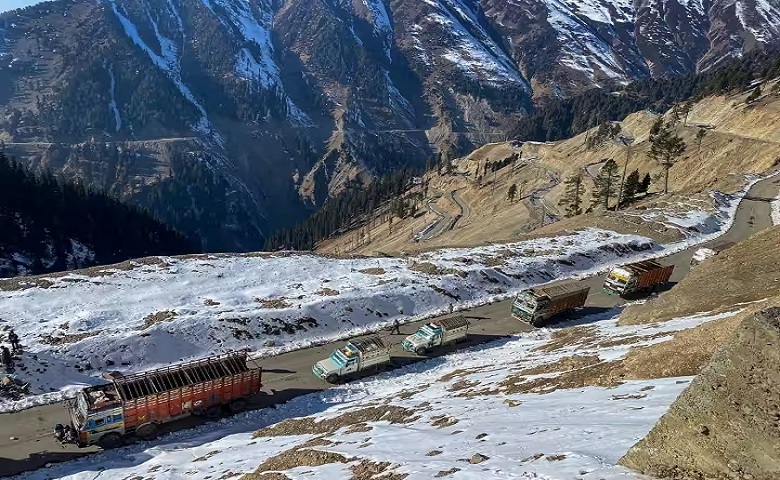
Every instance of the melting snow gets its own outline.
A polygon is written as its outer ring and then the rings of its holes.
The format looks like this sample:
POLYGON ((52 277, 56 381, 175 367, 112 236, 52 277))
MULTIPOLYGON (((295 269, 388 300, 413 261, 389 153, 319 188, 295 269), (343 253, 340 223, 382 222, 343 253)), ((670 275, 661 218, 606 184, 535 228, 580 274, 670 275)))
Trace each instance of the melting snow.
MULTIPOLYGON (((607 480, 639 479, 643 476, 617 465, 619 458, 648 432, 690 382, 691 377, 625 381, 613 388, 589 387, 528 392, 509 388, 523 381, 521 370, 551 364, 574 355, 595 356, 602 362, 622 359, 632 347, 667 341, 676 332, 738 313, 719 315, 699 315, 670 321, 661 326, 617 327, 615 318, 604 320, 590 319, 599 341, 545 349, 553 332, 543 330, 415 364, 369 379, 293 399, 279 407, 246 413, 193 429, 173 433, 153 442, 145 442, 25 474, 22 478, 34 480, 47 478, 93 479, 96 475, 111 478, 237 478, 256 469, 266 461, 317 438, 321 441, 307 448, 343 455, 345 460, 314 467, 276 462, 277 471, 293 479, 340 480, 353 477, 351 469, 362 462, 387 463, 384 473, 407 474, 407 480, 426 480, 457 471, 456 479, 510 478, 546 480, 583 477, 607 480), (254 436, 254 431, 302 416, 325 426, 316 434, 307 431, 306 422, 282 436, 254 436), (365 413, 378 408, 386 414, 364 422, 365 413), (669 333, 669 337, 641 340, 657 333, 669 333), (477 453, 483 461, 474 463, 467 461, 477 453)), ((555 378, 567 368, 559 368, 531 378, 555 378)))
MULTIPOLYGON (((128 270, 102 270, 90 276, 74 273, 48 279, 52 284, 15 291, 0 291, 0 317, 10 319, 11 325, 25 340, 26 351, 46 363, 46 373, 28 379, 36 393, 99 381, 75 370, 75 365, 89 365, 97 376, 108 364, 136 371, 220 351, 248 347, 267 353, 297 348, 330 339, 342 338, 381 328, 397 317, 403 321, 445 313, 451 303, 466 307, 509 297, 518 290, 553 279, 593 272, 641 253, 657 256, 650 239, 594 229, 566 236, 470 249, 447 249, 406 258, 335 259, 300 253, 281 253, 262 256, 210 256, 198 259, 158 258, 146 263, 133 263, 128 270), (273 339, 280 348, 262 348, 266 339, 273 339)), ((0 410, 18 407, 11 404, 0 404, 0 410)), ((35 371, 39 365, 31 364, 28 371, 35 371)))

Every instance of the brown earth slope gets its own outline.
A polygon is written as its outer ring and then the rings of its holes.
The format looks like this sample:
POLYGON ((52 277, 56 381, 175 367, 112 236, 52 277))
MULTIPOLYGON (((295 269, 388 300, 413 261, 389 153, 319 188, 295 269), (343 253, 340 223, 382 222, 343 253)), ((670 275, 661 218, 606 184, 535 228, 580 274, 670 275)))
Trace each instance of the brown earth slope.
POLYGON ((774 259, 780 258, 780 227, 773 227, 757 234, 712 258, 695 268, 673 289, 646 303, 627 307, 621 316, 620 324, 624 325, 662 321, 703 312, 734 309, 734 305, 750 302, 756 302, 780 294, 780 263, 774 259))
POLYGON ((780 392, 777 388, 780 379, 780 308, 771 308, 753 315, 741 324, 735 336, 724 349, 717 354, 712 361, 673 405, 647 437, 632 448, 620 461, 623 465, 654 476, 678 480, 731 479, 773 480, 780 477, 780 392))
MULTIPOLYGON (((706 202, 710 191, 734 192, 745 186, 744 174, 765 172, 777 164, 780 157, 780 133, 773 127, 780 118, 780 96, 769 92, 751 104, 745 102, 746 94, 705 98, 694 106, 687 120, 678 124, 677 130, 689 147, 670 172, 670 196, 659 195, 661 167, 649 157, 649 130, 658 116, 649 112, 633 113, 621 122, 623 133, 635 140, 630 150, 611 141, 590 150, 586 145, 586 137, 594 135, 594 130, 556 143, 492 143, 478 149, 468 156, 454 161, 454 174, 432 172, 426 176, 429 188, 415 216, 404 219, 394 218, 391 227, 386 216, 361 232, 352 230, 324 242, 317 249, 323 252, 373 254, 377 252, 394 253, 449 246, 471 246, 492 242, 516 241, 531 233, 555 234, 561 231, 597 226, 627 233, 639 233, 665 242, 675 238, 678 233, 619 213, 606 216, 599 212, 566 219, 550 224, 554 217, 560 220, 566 214, 561 202, 565 189, 562 181, 577 173, 583 174, 585 190, 583 200, 585 208, 590 204, 595 175, 604 159, 613 158, 622 169, 628 157, 628 170, 637 169, 642 175, 649 172, 655 178, 649 196, 624 213, 637 214, 637 210, 658 206, 674 208, 678 203, 706 202), (432 237, 415 241, 415 236, 438 218, 436 210, 446 215, 445 222, 462 215, 452 226, 432 237), (523 156, 519 162, 478 178, 486 163, 499 162, 521 151, 523 156), (506 196, 512 183, 518 188, 519 197, 511 202, 506 196), (702 127, 707 131, 700 144, 697 140, 697 134, 702 127), (544 227, 542 220, 543 211, 547 214, 544 227)), ((770 92, 774 82, 769 82, 762 91, 770 92)), ((421 195, 424 191, 417 185, 413 190, 421 195)))

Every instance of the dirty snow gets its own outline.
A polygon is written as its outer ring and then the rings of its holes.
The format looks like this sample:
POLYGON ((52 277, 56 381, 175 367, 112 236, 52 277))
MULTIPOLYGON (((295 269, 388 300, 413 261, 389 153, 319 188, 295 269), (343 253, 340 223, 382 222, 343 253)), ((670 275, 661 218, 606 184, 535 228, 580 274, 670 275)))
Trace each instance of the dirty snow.
MULTIPOLYGON (((0 291, 0 317, 25 339, 27 372, 22 375, 36 393, 73 388, 97 381, 101 368, 140 370, 229 349, 250 348, 267 353, 287 350, 380 328, 396 318, 403 320, 432 316, 447 311, 451 303, 463 307, 510 297, 515 291, 556 278, 587 274, 640 254, 657 256, 659 247, 646 238, 593 229, 571 235, 469 249, 446 249, 405 258, 335 259, 300 253, 281 253, 256 256, 211 255, 192 259, 156 258, 146 262, 132 262, 128 270, 104 269, 89 275, 70 273, 22 285, 25 289, 0 291), (273 349, 261 346, 270 338, 281 346, 273 349)), ((39 400, 29 399, 23 404, 0 404, 0 411, 26 406, 39 400)))
POLYGON ((780 225, 780 194, 778 194, 777 198, 771 202, 771 212, 773 225, 780 225))
MULTIPOLYGON (((553 330, 542 330, 405 367, 370 379, 296 398, 278 407, 247 413, 193 429, 172 433, 162 438, 95 455, 19 476, 31 480, 61 478, 83 480, 96 478, 189 478, 195 480, 234 478, 255 471, 264 462, 316 438, 322 443, 312 449, 343 455, 346 463, 335 462, 315 467, 292 464, 277 471, 292 479, 340 480, 352 477, 351 469, 362 462, 388 463, 381 471, 407 475, 406 480, 427 480, 458 468, 456 479, 508 478, 545 480, 582 478, 625 480, 643 477, 616 464, 620 457, 648 432, 690 382, 691 377, 627 381, 614 388, 588 387, 515 393, 506 388, 521 381, 520 370, 552 363, 574 355, 597 355, 602 362, 622 359, 632 347, 671 340, 673 333, 738 313, 715 315, 704 314, 673 320, 660 326, 645 325, 618 327, 616 318, 582 320, 596 327, 598 342, 566 345, 547 351, 538 349, 549 344, 553 330), (333 420, 335 425, 318 434, 294 427, 287 436, 253 436, 255 431, 283 421, 307 416, 318 422, 333 420), (385 417, 361 423, 360 413, 375 408, 386 409, 385 417), (668 337, 656 338, 650 342, 641 339, 659 333, 669 333, 668 337), (484 456, 481 464, 468 461, 475 453, 484 456)), ((553 379, 562 373, 553 371, 540 375, 553 379)))

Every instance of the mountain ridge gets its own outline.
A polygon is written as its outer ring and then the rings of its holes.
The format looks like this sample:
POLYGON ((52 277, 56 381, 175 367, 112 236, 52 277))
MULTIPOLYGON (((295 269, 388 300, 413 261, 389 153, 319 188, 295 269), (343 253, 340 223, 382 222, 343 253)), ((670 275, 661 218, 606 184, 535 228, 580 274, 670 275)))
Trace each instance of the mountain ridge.
MULTIPOLYGON (((509 3, 492 0, 315 0, 57 0, 0 15, 0 98, 0 138, 17 150, 9 151, 29 165, 45 163, 57 173, 104 189, 119 188, 123 199, 139 203, 167 177, 173 155, 188 157, 190 164, 203 163, 223 188, 211 194, 230 197, 220 223, 237 226, 239 217, 250 220, 241 233, 222 228, 207 234, 203 245, 210 250, 259 248, 274 229, 296 222, 348 187, 365 185, 378 175, 403 165, 421 167, 434 154, 451 158, 497 138, 538 104, 596 87, 611 87, 639 78, 705 70, 746 51, 780 45, 780 34, 771 22, 780 17, 778 6, 764 0, 659 2, 525 0, 509 3), (88 159, 80 145, 194 136, 199 140, 161 149, 132 150, 117 173, 107 160, 88 159), (32 148, 37 142, 60 144, 57 159, 47 147, 32 148), (111 171, 111 177, 88 171, 96 168, 111 171)), ((211 207, 192 204, 192 216, 211 207)))

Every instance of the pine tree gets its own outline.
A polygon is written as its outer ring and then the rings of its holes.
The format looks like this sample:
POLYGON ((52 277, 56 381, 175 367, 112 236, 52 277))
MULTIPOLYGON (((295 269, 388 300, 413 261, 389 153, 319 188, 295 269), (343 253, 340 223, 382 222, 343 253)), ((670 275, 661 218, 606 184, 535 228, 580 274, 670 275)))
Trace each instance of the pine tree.
POLYGON ((510 202, 514 202, 515 197, 517 193, 517 188, 516 184, 512 184, 509 188, 507 194, 507 198, 510 202))
POLYGON ((703 128, 699 128, 696 135, 697 151, 697 152, 700 158, 701 156, 701 148, 703 140, 707 134, 707 130, 703 128))
POLYGON ((762 92, 760 86, 756 86, 749 96, 746 99, 746 103, 751 103, 755 101, 761 96, 762 92))
POLYGON ((593 193, 593 206, 602 203, 605 209, 609 209, 609 201, 612 196, 617 193, 617 188, 619 180, 619 169, 615 161, 611 159, 607 159, 601 168, 596 179, 596 187, 593 193))
POLYGON ((579 215, 582 213, 582 196, 584 188, 583 185, 582 173, 578 171, 578 173, 568 178, 565 182, 565 191, 563 201, 567 217, 579 215))
POLYGON ((650 156, 660 164, 664 171, 664 194, 668 194, 668 189, 669 171, 674 165, 685 150, 687 146, 681 137, 675 133, 671 124, 663 121, 663 118, 659 118, 651 128, 650 139, 650 156))
POLYGON ((626 181, 624 186, 623 197, 621 200, 624 206, 631 204, 634 200, 636 195, 641 187, 640 180, 640 176, 639 171, 635 169, 627 176, 626 181))
POLYGON ((644 177, 642 179, 640 183, 640 186, 638 190, 638 193, 647 193, 649 189, 649 187, 652 181, 650 173, 646 173, 644 177))

